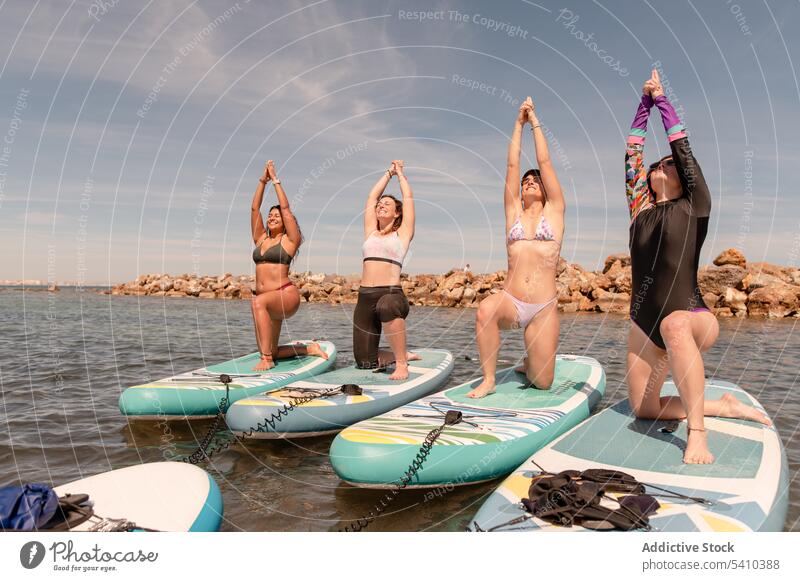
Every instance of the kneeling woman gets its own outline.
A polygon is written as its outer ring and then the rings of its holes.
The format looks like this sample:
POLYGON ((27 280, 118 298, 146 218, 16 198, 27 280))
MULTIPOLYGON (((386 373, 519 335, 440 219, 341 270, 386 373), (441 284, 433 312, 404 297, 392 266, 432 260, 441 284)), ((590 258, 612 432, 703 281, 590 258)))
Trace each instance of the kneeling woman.
POLYGON ((318 344, 277 346, 283 320, 293 316, 298 309, 300 300, 299 291, 289 279, 289 267, 302 241, 301 233, 297 222, 290 208, 286 194, 275 172, 273 161, 269 160, 254 194, 251 210, 251 227, 253 240, 256 246, 253 252, 255 268, 256 295, 252 300, 251 308, 255 324, 256 338, 261 357, 260 361, 253 371, 265 371, 275 366, 274 359, 307 355, 318 356, 327 359, 327 355, 318 344), (266 229, 260 211, 266 185, 270 180, 274 183, 279 203, 269 209, 266 229))
POLYGON ((630 244, 632 271, 631 327, 628 340, 627 379, 631 406, 638 418, 668 420, 687 419, 688 439, 684 455, 684 463, 701 464, 713 463, 714 458, 708 447, 703 416, 734 417, 768 423, 768 419, 754 408, 745 405, 728 393, 719 400, 704 400, 705 375, 702 354, 713 346, 719 333, 717 320, 704 303, 696 281, 699 257, 707 232, 711 207, 710 193, 677 114, 663 93, 657 70, 653 70, 652 75, 644 84, 642 98, 632 125, 626 151, 626 191, 630 213, 630 244), (650 110, 653 104, 659 109, 672 153, 646 168, 643 164, 643 147, 650 110), (680 396, 660 397, 660 391, 670 370, 680 396))
POLYGON ((408 378, 408 361, 418 357, 406 352, 406 331, 405 320, 409 312, 409 304, 400 285, 400 275, 404 259, 414 235, 415 217, 412 191, 403 170, 403 160, 394 160, 389 170, 384 172, 371 191, 365 206, 364 221, 363 270, 353 322, 353 349, 356 365, 361 368, 379 368, 395 362, 395 369, 389 379, 402 380, 408 378), (393 176, 397 176, 403 201, 383 193, 393 176), (391 346, 391 352, 378 350, 382 330, 391 346))
POLYGON ((520 108, 508 150, 507 169, 504 193, 508 271, 503 291, 481 301, 476 317, 476 334, 483 377, 483 382, 467 395, 473 398, 483 397, 495 391, 495 375, 501 329, 523 328, 527 355, 522 370, 535 388, 549 389, 554 379, 555 359, 559 335, 559 325, 556 295, 556 273, 564 227, 565 204, 560 184, 549 156, 547 142, 537 118, 532 100, 528 97, 520 108), (528 170, 522 178, 520 191, 520 159, 522 132, 525 123, 531 124, 539 169, 528 170))

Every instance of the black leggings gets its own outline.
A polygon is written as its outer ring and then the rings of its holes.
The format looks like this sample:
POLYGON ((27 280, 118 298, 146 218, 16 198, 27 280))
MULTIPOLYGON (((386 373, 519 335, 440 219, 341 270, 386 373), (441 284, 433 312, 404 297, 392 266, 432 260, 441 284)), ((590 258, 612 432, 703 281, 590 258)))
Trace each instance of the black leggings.
POLYGON ((400 286, 384 286, 366 287, 362 286, 359 290, 357 303, 354 311, 353 326, 353 349, 356 366, 360 368, 376 368, 378 364, 378 354, 382 323, 389 322, 398 318, 405 319, 409 313, 409 303, 400 286))

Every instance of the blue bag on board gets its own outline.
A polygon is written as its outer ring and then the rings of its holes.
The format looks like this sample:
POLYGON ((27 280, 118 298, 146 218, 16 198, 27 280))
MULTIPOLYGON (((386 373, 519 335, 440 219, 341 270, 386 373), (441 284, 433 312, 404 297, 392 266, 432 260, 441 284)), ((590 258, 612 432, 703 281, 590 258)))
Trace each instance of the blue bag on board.
POLYGON ((0 530, 37 530, 49 521, 55 514, 59 504, 58 497, 52 488, 44 484, 35 483, 21 486, 12 486, 0 488, 0 530))

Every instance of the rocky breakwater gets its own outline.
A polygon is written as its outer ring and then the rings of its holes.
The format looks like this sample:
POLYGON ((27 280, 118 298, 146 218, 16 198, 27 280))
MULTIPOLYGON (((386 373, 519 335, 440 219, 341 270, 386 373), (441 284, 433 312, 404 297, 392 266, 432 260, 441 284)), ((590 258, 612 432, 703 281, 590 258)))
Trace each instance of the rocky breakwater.
MULTIPOLYGON (((711 265, 701 267, 697 277, 705 303, 718 317, 800 317, 800 269, 760 262, 748 263, 739 250, 729 249, 721 253, 711 265)), ((631 295, 631 279, 630 258, 626 253, 607 256, 602 270, 592 271, 560 259, 557 271, 557 297, 560 310, 564 312, 597 312, 627 314, 631 295)), ((505 281, 506 271, 483 274, 452 270, 442 275, 402 275, 401 283, 410 303, 423 306, 477 307, 482 299, 501 290, 505 281)), ((205 276, 153 274, 141 275, 134 281, 118 285, 106 292, 115 295, 136 295, 233 299, 249 299, 255 293, 253 276, 235 276, 229 273, 219 276, 205 276)), ((307 302, 356 303, 359 277, 305 273, 292 273, 291 278, 307 302)))

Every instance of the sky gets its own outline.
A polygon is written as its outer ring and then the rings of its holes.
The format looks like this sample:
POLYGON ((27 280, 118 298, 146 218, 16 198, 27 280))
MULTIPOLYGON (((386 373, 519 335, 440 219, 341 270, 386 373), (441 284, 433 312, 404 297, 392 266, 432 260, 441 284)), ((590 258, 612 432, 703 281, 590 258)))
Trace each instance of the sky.
MULTIPOLYGON (((294 269, 343 274, 360 272, 363 206, 369 189, 394 158, 403 158, 417 207, 417 232, 405 267, 408 273, 437 273, 469 263, 475 272, 506 268, 502 198, 507 146, 520 101, 530 94, 550 142, 550 151, 568 203, 562 257, 596 269, 608 254, 627 251, 628 218, 624 192, 624 142, 645 80, 657 65, 668 94, 683 120, 713 196, 712 221, 701 262, 710 262, 723 248, 738 247, 748 258, 798 266, 800 259, 800 142, 795 134, 800 124, 800 2, 786 1, 558 2, 278 1, 0 1, 0 279, 34 279, 108 284, 131 280, 141 273, 252 274, 250 203, 265 161, 273 158, 305 237, 294 269)), ((646 162, 669 150, 659 118, 653 114, 645 150, 646 162)), ((530 132, 525 130, 522 166, 532 166, 535 159, 530 132)), ((276 202, 273 188, 268 188, 264 208, 276 202)), ((395 180, 386 192, 400 194, 395 180)))

